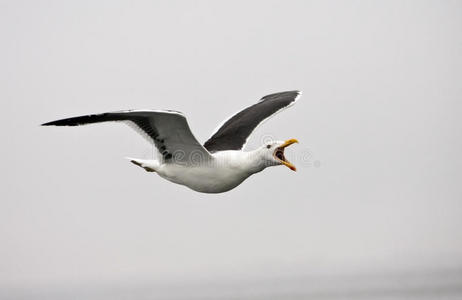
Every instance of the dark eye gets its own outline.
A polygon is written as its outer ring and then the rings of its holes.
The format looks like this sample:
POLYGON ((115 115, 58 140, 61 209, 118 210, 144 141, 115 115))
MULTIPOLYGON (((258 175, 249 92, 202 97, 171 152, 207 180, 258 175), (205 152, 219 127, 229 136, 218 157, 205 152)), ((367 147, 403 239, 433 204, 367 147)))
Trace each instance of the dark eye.
POLYGON ((271 148, 271 145, 267 145, 266 148, 269 149, 271 148))

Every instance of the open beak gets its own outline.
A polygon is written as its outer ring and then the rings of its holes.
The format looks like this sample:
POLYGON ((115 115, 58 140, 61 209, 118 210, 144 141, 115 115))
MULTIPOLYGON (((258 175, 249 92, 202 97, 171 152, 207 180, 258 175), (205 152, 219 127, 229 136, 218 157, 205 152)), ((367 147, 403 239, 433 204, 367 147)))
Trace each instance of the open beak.
POLYGON ((274 157, 278 160, 284 165, 291 169, 292 171, 296 171, 296 167, 285 158, 284 153, 284 149, 288 146, 295 143, 298 143, 298 140, 294 139, 290 139, 286 141, 282 144, 282 145, 276 148, 274 152, 274 157))

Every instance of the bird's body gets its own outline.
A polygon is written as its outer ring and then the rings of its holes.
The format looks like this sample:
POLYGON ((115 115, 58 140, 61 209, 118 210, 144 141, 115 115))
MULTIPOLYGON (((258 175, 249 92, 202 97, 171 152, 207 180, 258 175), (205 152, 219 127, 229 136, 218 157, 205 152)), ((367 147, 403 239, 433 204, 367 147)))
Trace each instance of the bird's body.
POLYGON ((128 158, 134 163, 144 168, 148 171, 156 172, 159 176, 172 182, 186 186, 196 191, 206 193, 219 193, 228 191, 237 186, 250 176, 261 171, 266 167, 263 161, 254 159, 255 154, 253 150, 248 152, 233 150, 222 151, 212 154, 212 159, 205 162, 200 162, 188 166, 180 164, 161 163, 157 160, 144 160, 128 158))
POLYGON ((134 127, 144 136, 155 145, 159 152, 158 158, 149 160, 143 159, 127 158, 133 163, 149 172, 154 172, 163 178, 172 182, 186 186, 196 191, 206 193, 219 193, 229 191, 237 186, 250 176, 263 170, 268 166, 285 165, 295 171, 295 167, 284 158, 284 148, 298 141, 293 139, 268 143, 253 151, 241 151, 249 136, 256 127, 272 115, 293 104, 300 94, 298 91, 273 94, 264 97, 257 103, 233 116, 222 125, 203 146, 196 140, 190 130, 185 117, 181 113, 174 111, 142 110, 132 111, 124 111, 76 117, 50 122, 42 125, 72 126, 111 121, 123 121, 134 127))

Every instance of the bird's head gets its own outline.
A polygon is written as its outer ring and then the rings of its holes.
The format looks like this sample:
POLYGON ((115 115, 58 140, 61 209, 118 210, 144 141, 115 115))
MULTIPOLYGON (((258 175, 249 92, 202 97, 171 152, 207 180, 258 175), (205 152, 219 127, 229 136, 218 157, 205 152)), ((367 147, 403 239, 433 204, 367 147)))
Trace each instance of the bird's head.
POLYGON ((296 171, 296 167, 285 158, 284 153, 285 148, 290 145, 299 142, 295 139, 291 139, 284 141, 275 141, 267 143, 261 147, 261 152, 263 156, 266 163, 271 166, 280 165, 284 165, 291 169, 292 171, 296 171))

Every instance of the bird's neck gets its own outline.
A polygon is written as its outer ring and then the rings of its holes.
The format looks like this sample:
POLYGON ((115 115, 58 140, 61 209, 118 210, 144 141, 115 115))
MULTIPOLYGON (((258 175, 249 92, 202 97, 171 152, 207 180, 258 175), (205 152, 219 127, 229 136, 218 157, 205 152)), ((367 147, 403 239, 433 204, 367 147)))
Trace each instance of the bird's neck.
POLYGON ((248 172, 252 174, 260 172, 266 168, 268 166, 265 164, 265 160, 262 157, 260 153, 259 149, 251 151, 245 152, 244 153, 244 159, 248 172))

